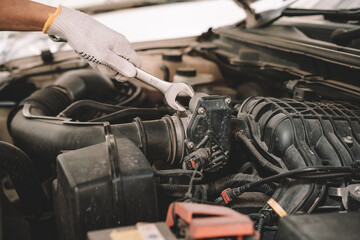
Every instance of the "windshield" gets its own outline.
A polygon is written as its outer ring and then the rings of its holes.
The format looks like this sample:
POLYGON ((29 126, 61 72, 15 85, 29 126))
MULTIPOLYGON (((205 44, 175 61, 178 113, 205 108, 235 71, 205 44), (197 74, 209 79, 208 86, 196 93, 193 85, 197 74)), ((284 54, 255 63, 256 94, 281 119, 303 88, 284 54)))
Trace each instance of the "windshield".
MULTIPOLYGON (((205 32, 210 28, 217 28, 222 26, 235 24, 243 20, 246 16, 245 11, 238 6, 234 0, 90 0, 37 0, 35 1, 55 6, 59 4, 73 8, 77 8, 88 13, 93 15, 97 20, 111 28, 123 34, 132 42, 143 42, 197 36, 205 32)), ((0 32, 0 63, 9 60, 21 57, 41 54, 41 50, 50 50, 54 52, 71 49, 65 44, 54 43, 41 33, 0 32)), ((289 6, 294 9, 337 9, 360 8, 360 1, 346 0, 299 0, 289 6)), ((291 0, 251 0, 251 6, 260 11, 264 11, 269 16, 265 9, 275 9, 280 6, 285 2, 291 0)))
POLYGON ((34 1, 49 5, 56 6, 60 4, 64 6, 70 7, 73 8, 79 8, 84 7, 93 6, 101 4, 107 4, 109 3, 121 1, 122 2, 127 2, 130 0, 120 0, 116 1, 102 0, 90 0, 92 1, 84 0, 75 0, 77 1, 69 0, 36 0, 34 1))
MULTIPOLYGON (((237 6, 233 0, 223 0, 167 1, 161 1, 165 4, 150 4, 150 6, 138 7, 122 9, 117 8, 112 11, 105 11, 92 15, 95 19, 118 32, 126 36, 130 42, 144 42, 198 36, 205 32, 210 28, 215 28, 236 23, 245 18, 245 13, 241 8, 237 6)), ((0 35, 0 63, 6 61, 17 58, 34 55, 39 55, 41 51, 49 49, 53 52, 70 49, 65 43, 54 43, 45 35, 39 32, 32 33, 26 32, 2 32, 0 35)), ((78 5, 83 4, 83 5, 91 1, 41 0, 56 7, 58 2, 78 5)), ((107 1, 94 0, 90 4, 104 2, 129 2, 133 3, 137 0, 107 1)), ((156 2, 153 0, 145 2, 156 2)))
POLYGON ((142 6, 163 4, 176 2, 180 2, 199 1, 197 0, 90 0, 92 1, 84 0, 75 0, 77 1, 69 0, 36 0, 34 1, 49 5, 56 6, 60 4, 67 7, 74 8, 78 9, 89 14, 99 12, 103 12, 135 7, 142 6))
POLYGON ((345 9, 360 8, 360 1, 356 0, 298 0, 298 1, 294 3, 291 7, 292 8, 300 8, 315 9, 332 10, 345 9))
MULTIPOLYGON (((127 3, 138 4, 142 3, 145 4, 166 3, 170 2, 193 1, 197 0, 90 0, 92 1, 86 0, 75 0, 77 1, 69 0, 34 0, 38 2, 55 6, 60 4, 68 7, 77 8, 82 8, 95 7, 103 5, 112 6, 116 6, 120 3, 127 3)), ((348 0, 299 0, 290 7, 295 8, 323 9, 343 9, 360 8, 360 1, 348 0)), ((265 0, 268 2, 274 2, 274 0, 265 0)), ((263 0, 258 0, 257 2, 265 1, 263 0)))

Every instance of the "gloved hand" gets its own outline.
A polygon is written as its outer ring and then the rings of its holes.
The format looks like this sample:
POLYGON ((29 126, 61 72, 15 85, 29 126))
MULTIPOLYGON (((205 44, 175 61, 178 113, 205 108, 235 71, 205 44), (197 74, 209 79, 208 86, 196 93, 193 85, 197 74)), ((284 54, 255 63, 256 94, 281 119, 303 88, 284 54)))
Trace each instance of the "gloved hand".
POLYGON ((50 17, 44 27, 43 32, 48 34, 54 41, 67 41, 68 43, 75 51, 79 55, 88 62, 93 68, 97 69, 109 77, 114 77, 118 80, 123 81, 135 76, 136 72, 134 65, 139 68, 141 64, 140 58, 132 48, 128 40, 121 34, 105 26, 88 15, 75 10, 60 6, 59 7, 56 13, 48 16, 50 17))

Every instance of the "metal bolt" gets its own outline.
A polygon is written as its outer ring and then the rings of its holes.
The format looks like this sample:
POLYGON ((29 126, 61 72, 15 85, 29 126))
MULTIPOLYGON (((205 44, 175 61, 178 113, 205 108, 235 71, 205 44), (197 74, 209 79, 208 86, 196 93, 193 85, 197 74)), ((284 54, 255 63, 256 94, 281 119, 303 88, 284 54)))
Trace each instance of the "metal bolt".
POLYGON ((198 114, 200 115, 204 115, 206 112, 205 108, 201 107, 199 108, 198 109, 198 114))
POLYGON ((195 145, 194 144, 193 142, 188 142, 187 145, 188 150, 189 149, 193 149, 195 145))
POLYGON ((230 105, 231 101, 231 98, 225 98, 225 100, 224 100, 227 105, 230 105))

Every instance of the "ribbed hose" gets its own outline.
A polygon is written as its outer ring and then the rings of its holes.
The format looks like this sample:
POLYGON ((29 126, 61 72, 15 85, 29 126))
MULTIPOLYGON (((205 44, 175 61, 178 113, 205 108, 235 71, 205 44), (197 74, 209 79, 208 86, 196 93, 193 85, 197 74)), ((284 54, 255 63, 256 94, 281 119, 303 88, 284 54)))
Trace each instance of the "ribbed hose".
POLYGON ((183 198, 187 192, 189 188, 189 186, 187 185, 167 184, 159 184, 158 186, 157 184, 158 192, 161 192, 172 197, 179 198, 183 198))
POLYGON ((84 69, 76 70, 67 72, 62 75, 55 81, 54 85, 61 86, 66 89, 71 95, 73 100, 83 99, 84 97, 89 98, 97 98, 103 96, 116 96, 116 91, 114 86, 110 79, 103 75, 99 72, 94 70, 84 69))
MULTIPOLYGON (((219 195, 224 189, 238 187, 243 185, 261 180, 262 178, 257 176, 240 173, 223 178, 211 183, 200 185, 196 185, 206 191, 207 196, 212 196, 219 195)), ((189 187, 188 185, 170 184, 159 184, 158 187, 160 191, 163 191, 173 197, 180 197, 178 198, 184 197, 189 187)), ((253 192, 261 192, 267 195, 271 195, 275 192, 276 186, 272 184, 263 184, 258 186, 251 190, 253 192)))
POLYGON ((49 116, 55 116, 62 110, 70 104, 71 104, 71 100, 68 94, 66 89, 60 86, 52 85, 37 91, 27 98, 23 100, 21 104, 26 103, 30 103, 35 106, 42 111, 44 115, 49 116))
MULTIPOLYGON (((99 143, 105 141, 104 128, 103 124, 65 124, 60 120, 44 121, 40 119, 34 119, 26 118, 20 110, 9 119, 9 133, 10 131, 15 144, 28 154, 32 159, 36 160, 36 165, 42 180, 49 175, 50 163, 54 163, 57 155, 63 151, 73 150, 99 143)), ((55 83, 55 85, 41 90, 28 98, 24 102, 29 103, 37 116, 56 115, 70 104, 70 100, 77 99, 84 97, 92 97, 97 98, 106 95, 111 97, 115 90, 110 80, 97 72, 89 70, 78 70, 69 72, 61 76, 55 83)), ((129 139, 142 149, 151 164, 156 160, 167 162, 170 164, 177 163, 181 160, 183 153, 183 138, 184 134, 180 120, 175 117, 163 117, 161 120, 143 122, 139 120, 131 123, 112 125, 113 132, 116 137, 125 137, 129 139)), ((134 117, 140 111, 124 113, 127 118, 129 116, 134 117)), ((154 111, 150 110, 144 114, 154 115, 154 111)), ((165 113, 161 111, 161 116, 165 113)))
MULTIPOLYGON (((204 186, 206 190, 208 195, 217 195, 227 188, 233 188, 238 187, 243 185, 261 180, 262 178, 258 176, 240 173, 233 175, 221 179, 209 184, 205 185, 204 186)), ((273 194, 276 188, 275 185, 271 184, 263 184, 252 190, 255 191, 261 192, 267 195, 269 195, 273 194)))
MULTIPOLYGON (((20 111, 14 117, 11 123, 11 131, 14 143, 27 153, 32 159, 40 160, 44 164, 48 164, 55 161, 58 154, 64 150, 73 150, 104 142, 105 140, 104 126, 100 124, 96 125, 72 125, 62 124, 61 121, 43 121, 35 119, 26 119, 20 111)), ((132 141, 143 150, 148 160, 152 163, 157 160, 170 163, 177 163, 181 160, 182 146, 180 142, 184 140, 177 138, 185 133, 181 133, 182 129, 169 126, 176 118, 165 117, 159 120, 147 121, 140 121, 129 123, 111 125, 113 133, 116 138, 127 138, 132 141)))
POLYGON ((0 168, 6 171, 9 176, 10 177, 18 195, 19 195, 23 213, 27 215, 34 215, 39 214, 48 208, 48 203, 35 170, 30 159, 23 151, 16 147, 6 142, 0 141, 0 168))

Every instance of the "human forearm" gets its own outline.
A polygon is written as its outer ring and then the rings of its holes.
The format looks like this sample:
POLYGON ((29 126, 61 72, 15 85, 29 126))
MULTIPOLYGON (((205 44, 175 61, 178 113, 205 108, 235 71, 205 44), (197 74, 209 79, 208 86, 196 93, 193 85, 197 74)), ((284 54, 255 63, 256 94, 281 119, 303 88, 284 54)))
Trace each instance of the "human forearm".
POLYGON ((140 67, 141 63, 140 59, 136 53, 132 48, 128 40, 121 34, 107 27, 94 19, 90 16, 79 11, 61 6, 55 8, 27 0, 0 0, 0 30, 17 31, 42 31, 50 36, 55 41, 66 41, 74 49, 76 53, 86 61, 94 68, 97 69, 107 76, 112 77, 120 81, 127 80, 135 76, 136 72, 135 66, 140 67))
POLYGON ((56 8, 45 5, 38 3, 26 0, 0 0, 0 30, 17 31, 41 31, 48 17, 48 14, 55 12, 56 8))

